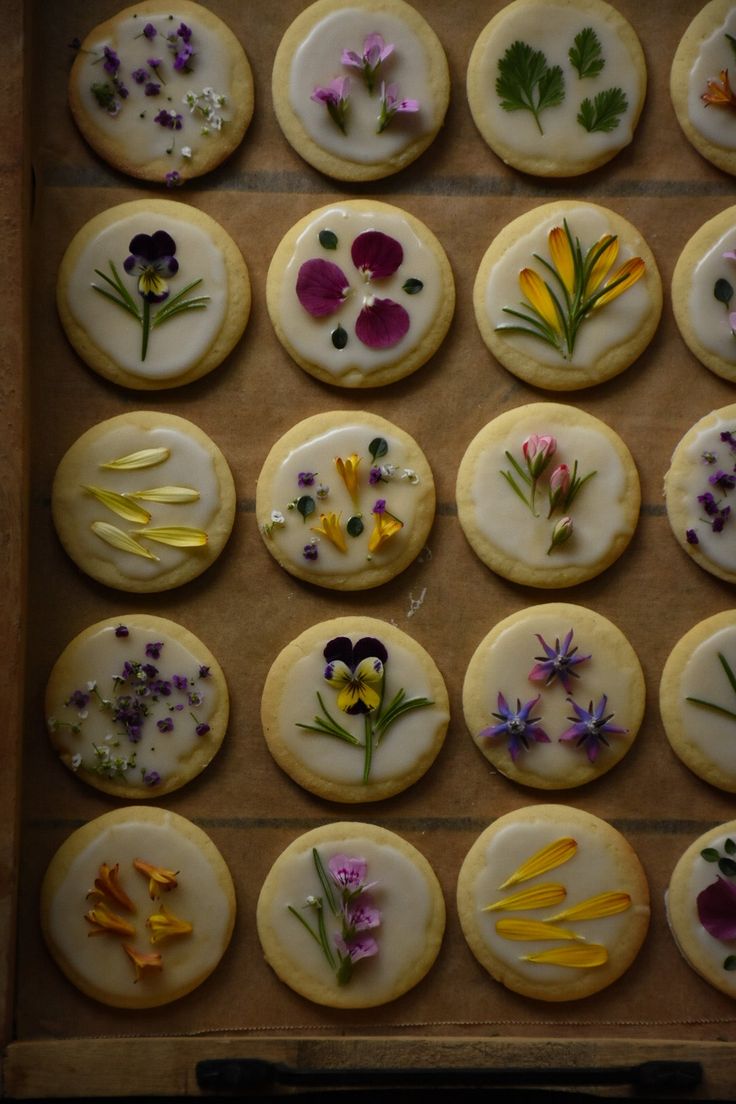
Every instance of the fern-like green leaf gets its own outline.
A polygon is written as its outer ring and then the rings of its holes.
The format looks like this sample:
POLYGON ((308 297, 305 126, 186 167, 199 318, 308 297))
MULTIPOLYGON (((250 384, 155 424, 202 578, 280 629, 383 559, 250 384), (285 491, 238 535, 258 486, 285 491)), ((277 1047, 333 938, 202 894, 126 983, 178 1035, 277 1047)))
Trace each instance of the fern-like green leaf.
POLYGON ((610 133, 619 125, 621 115, 628 109, 628 101, 626 95, 621 88, 615 87, 597 93, 592 102, 587 96, 582 102, 576 119, 589 133, 598 132, 610 133))
POLYGON ((575 37, 573 46, 569 48, 568 55, 572 66, 577 70, 579 78, 594 77, 600 73, 605 65, 605 60, 602 55, 602 49, 600 41, 593 28, 587 27, 580 31, 575 37))
POLYGON ((499 74, 496 81, 496 91, 500 99, 502 108, 507 111, 528 110, 533 115, 539 131, 543 133, 539 117, 540 113, 547 108, 559 105, 564 99, 565 93, 564 76, 560 66, 549 67, 544 53, 517 39, 506 51, 498 63, 499 74))

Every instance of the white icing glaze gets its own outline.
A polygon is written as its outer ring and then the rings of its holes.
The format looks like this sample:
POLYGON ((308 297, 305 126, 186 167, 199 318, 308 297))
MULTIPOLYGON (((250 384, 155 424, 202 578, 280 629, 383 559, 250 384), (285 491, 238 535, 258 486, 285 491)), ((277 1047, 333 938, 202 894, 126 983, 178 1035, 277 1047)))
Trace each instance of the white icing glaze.
MULTIPOLYGON (((378 955, 357 962, 349 984, 350 994, 360 1001, 389 999, 394 989, 425 950, 425 934, 432 917, 433 896, 424 875, 406 855, 394 848, 359 836, 348 841, 318 845, 318 851, 326 868, 331 856, 341 853, 367 861, 367 880, 378 883, 368 891, 381 913, 381 925, 369 933, 379 944, 378 955)), ((276 939, 286 962, 323 984, 337 988, 337 982, 318 945, 288 910, 288 904, 300 911, 308 895, 321 896, 321 887, 315 871, 311 848, 287 857, 281 857, 271 873, 278 878, 265 920, 276 939)), ((328 931, 340 930, 325 909, 328 931)))
MULTIPOLYGON (((548 688, 544 682, 530 681, 528 677, 538 658, 547 658, 535 634, 539 633, 550 647, 554 647, 556 638, 562 641, 570 629, 574 630, 571 648, 577 647, 577 656, 590 655, 590 659, 571 668, 579 677, 572 677, 570 695, 582 709, 588 709, 591 699, 596 706, 603 693, 609 698, 605 714, 614 713, 612 724, 628 729, 638 722, 638 709, 635 715, 632 705, 640 698, 641 674, 633 652, 629 658, 620 650, 623 637, 611 637, 610 632, 579 631, 574 616, 566 620, 537 608, 531 616, 520 618, 501 632, 487 653, 484 667, 485 703, 489 725, 495 724, 498 692, 502 692, 510 707, 514 709, 517 698, 523 703, 540 695, 540 700, 532 713, 550 738, 550 743, 532 742, 528 752, 522 751, 516 762, 517 769, 528 768, 551 782, 567 783, 571 770, 587 762, 585 748, 576 748, 575 741, 560 743, 558 737, 571 726, 574 712, 567 699, 568 695, 557 677, 548 688)), ((608 735, 611 749, 600 746, 598 764, 605 764, 607 758, 617 753, 620 741, 627 741, 626 736, 608 735)), ((473 733, 474 739, 482 750, 507 746, 506 736, 478 739, 478 733, 473 733)))
POLYGON ((699 551, 717 566, 726 571, 736 571, 736 543, 733 538, 733 527, 736 522, 736 517, 730 516, 721 532, 714 532, 701 503, 698 502, 698 496, 710 492, 721 508, 731 505, 732 513, 736 505, 735 491, 725 496, 707 480, 720 469, 732 474, 736 462, 736 456, 720 438, 720 433, 725 430, 736 434, 736 423, 718 418, 713 424, 695 434, 684 454, 687 471, 682 483, 688 517, 686 529, 694 528, 697 534, 699 551), (714 453, 717 459, 712 465, 703 461, 704 452, 714 453))
POLYGON ((695 335, 702 346, 728 363, 736 365, 736 338, 731 329, 729 313, 733 306, 728 309, 715 296, 713 291, 716 280, 724 278, 731 283, 736 282, 736 262, 723 258, 723 253, 736 248, 736 224, 715 242, 693 268, 688 303, 689 319, 695 335))
POLYGON ((86 111, 99 129, 110 139, 120 143, 127 161, 138 167, 165 155, 173 143, 170 170, 183 170, 189 165, 196 167, 198 159, 218 133, 213 128, 209 135, 203 133, 205 119, 199 111, 192 113, 183 100, 190 90, 196 94, 209 87, 217 94, 226 96, 228 102, 219 110, 225 128, 231 116, 229 102, 234 94, 230 59, 215 30, 199 24, 187 24, 192 31, 191 45, 195 51, 190 72, 174 69, 174 57, 183 44, 179 38, 176 52, 169 49, 165 36, 175 32, 183 20, 174 12, 162 9, 163 15, 132 16, 119 22, 110 38, 94 38, 89 44, 82 64, 75 71, 79 94, 86 111), (121 62, 117 75, 130 93, 114 116, 99 105, 91 90, 92 85, 110 80, 101 60, 106 45, 117 52, 121 62), (150 80, 160 84, 160 95, 145 96, 145 84, 137 84, 130 74, 141 68, 147 70, 150 80), (154 121, 160 110, 173 111, 182 116, 181 130, 172 130, 154 121), (147 64, 151 58, 163 60, 159 71, 166 83, 159 80, 147 64), (156 27, 158 34, 151 41, 141 33, 148 21, 156 27), (192 152, 191 158, 183 157, 181 151, 188 146, 192 152))
POLYGON ((482 533, 506 554, 528 565, 550 569, 568 566, 585 566, 594 564, 603 558, 618 535, 629 531, 626 515, 626 473, 619 456, 610 441, 593 428, 584 425, 566 426, 557 432, 553 421, 540 424, 538 411, 520 417, 503 437, 497 437, 478 458, 473 476, 472 495, 476 521, 482 533), (547 520, 544 494, 538 496, 540 517, 536 518, 506 484, 500 472, 511 468, 504 453, 508 451, 523 464, 521 443, 532 433, 549 433, 557 437, 557 450, 547 471, 566 462, 571 472, 576 459, 580 477, 592 471, 597 472, 580 490, 569 511, 574 523, 573 536, 548 554, 551 533, 560 511, 547 520))
MULTIPOLYGON (((319 708, 315 692, 321 693, 328 710, 339 723, 363 743, 364 737, 364 715, 351 716, 337 709, 334 691, 324 680, 325 661, 322 648, 329 638, 325 637, 322 645, 296 662, 289 673, 279 711, 277 724, 286 748, 306 767, 320 776, 336 783, 359 784, 363 774, 363 751, 336 738, 305 731, 296 727, 298 723, 311 723, 319 708)), ((431 749, 438 729, 449 720, 447 712, 432 704, 408 713, 393 725, 374 749, 370 777, 371 782, 381 782, 407 774, 431 749)), ((432 698, 432 689, 423 664, 415 653, 391 641, 382 640, 389 652, 385 668, 384 703, 390 702, 398 690, 403 688, 408 698, 423 697, 432 698)), ((348 636, 353 644, 365 634, 349 632, 348 636)))
MULTIPOLYGON (((392 563, 403 551, 415 520, 418 505, 423 501, 426 489, 398 476, 390 481, 369 485, 368 478, 372 463, 368 445, 378 434, 371 426, 350 424, 349 419, 345 425, 311 438, 292 450, 279 468, 271 486, 272 508, 285 515, 285 526, 273 526, 270 539, 276 543, 280 555, 317 574, 349 573, 362 570, 368 562, 368 542, 374 526, 372 507, 378 499, 385 499, 387 511, 404 522, 404 527, 373 554, 370 562, 378 566, 392 563), (347 551, 342 553, 325 536, 313 533, 312 527, 320 525, 319 516, 332 512, 341 514, 343 530, 350 517, 361 513, 365 528, 357 539, 346 535, 347 551), (359 476, 360 500, 354 504, 335 466, 335 458, 348 459, 354 452, 360 457, 359 476), (305 522, 298 511, 287 509, 288 504, 306 493, 315 499, 316 510, 305 522), (299 472, 318 473, 314 487, 298 487, 299 472), (310 561, 303 556, 304 546, 317 542, 318 558, 310 561), (329 496, 320 499, 315 492, 320 483, 329 487, 329 496)), ((399 470, 405 467, 405 449, 398 439, 379 431, 389 445, 387 454, 377 464, 394 464, 399 470)))
POLYGON ((392 14, 349 8, 331 13, 316 24, 296 51, 292 60, 288 93, 291 106, 311 139, 322 148, 343 159, 362 164, 379 164, 397 156, 409 145, 433 129, 438 105, 429 78, 429 61, 424 44, 409 26, 392 14), (394 44, 394 52, 382 63, 372 96, 368 92, 360 70, 341 65, 342 50, 347 48, 362 56, 364 38, 375 32, 382 34, 385 42, 394 44), (350 101, 346 135, 331 119, 324 104, 311 101, 314 88, 328 86, 332 79, 348 75, 350 82, 350 101), (417 99, 420 108, 417 113, 398 113, 380 135, 376 133, 380 108, 382 79, 387 84, 398 84, 398 99, 417 99))
MULTIPOLYGON (((620 852, 605 841, 605 846, 597 843, 594 831, 582 830, 578 819, 567 823, 561 818, 553 821, 509 824, 493 835, 486 846, 485 861, 473 885, 473 898, 479 931, 494 956, 521 977, 539 984, 556 985, 570 980, 571 976, 587 972, 562 966, 525 962, 520 957, 562 945, 553 941, 510 941, 497 934, 495 926, 498 919, 510 917, 542 920, 599 893, 630 890, 620 852), (498 889, 516 869, 540 849, 564 837, 576 839, 578 847, 575 855, 561 866, 505 890, 498 889), (500 910, 481 912, 485 907, 524 889, 548 882, 561 883, 568 892, 562 904, 527 911, 511 912, 500 910)), ((616 915, 592 920, 560 921, 560 926, 577 931, 590 943, 605 945, 611 957, 618 941, 625 934, 633 914, 643 907, 634 905, 627 910, 616 915)))
POLYGON ((736 722, 723 715, 685 700, 689 697, 696 697, 736 711, 736 699, 718 657, 718 652, 724 655, 732 669, 736 669, 736 625, 720 629, 696 647, 684 668, 678 691, 682 722, 687 740, 726 777, 736 778, 736 722))
MULTIPOLYGON (((572 358, 565 361, 557 350, 532 336, 498 330, 498 336, 532 359, 551 366, 569 365, 573 368, 593 364, 604 354, 632 338, 641 327, 652 307, 652 300, 644 280, 640 280, 617 298, 605 304, 600 310, 592 312, 579 328, 572 358)), ((504 252, 502 258, 491 268, 485 292, 485 305, 488 316, 495 326, 514 324, 518 321, 513 316, 503 313, 503 306, 518 310, 523 298, 519 283, 519 273, 528 266, 550 283, 555 294, 561 294, 553 278, 533 257, 535 253, 550 261, 548 234, 553 227, 564 225, 560 213, 548 216, 530 233, 518 238, 504 252)), ((583 254, 612 228, 603 213, 590 207, 571 209, 565 216, 572 235, 580 240, 583 254)), ((613 272, 635 254, 619 236, 619 251, 613 272)))
POLYGON ((442 296, 441 274, 435 255, 400 215, 349 210, 339 205, 325 211, 304 230, 298 240, 293 254, 284 271, 280 300, 279 322, 290 345, 307 361, 317 364, 343 383, 359 382, 377 368, 400 361, 419 345, 433 324, 442 296), (296 295, 296 283, 300 267, 306 261, 316 258, 338 264, 353 291, 338 311, 326 317, 312 317, 300 303, 296 295), (400 303, 409 314, 411 322, 407 335, 388 349, 370 349, 355 336, 355 322, 366 301, 372 296, 391 299, 400 303), (399 241, 404 251, 404 258, 396 273, 391 276, 368 282, 356 268, 351 257, 351 246, 358 234, 376 229, 399 241), (319 244, 318 235, 325 228, 337 234, 338 244, 336 250, 326 250, 319 244), (348 332, 348 343, 343 350, 335 349, 330 336, 338 323, 348 332), (420 279, 425 285, 418 294, 409 295, 401 289, 408 278, 420 279))
MULTIPOLYGON (((84 469, 80 474, 80 484, 92 485, 121 493, 166 485, 191 487, 199 491, 200 500, 180 504, 140 503, 153 515, 149 526, 186 526, 206 530, 220 510, 219 488, 213 460, 203 446, 190 435, 169 427, 147 429, 131 426, 117 426, 88 444, 84 469), (170 449, 169 458, 153 467, 123 471, 102 469, 100 465, 143 449, 162 447, 170 449)), ((159 558, 158 562, 122 551, 108 544, 91 530, 94 521, 106 521, 129 533, 143 527, 127 521, 108 509, 80 486, 74 505, 79 545, 82 555, 114 563, 130 579, 152 579, 201 552, 197 547, 177 548, 151 541, 141 542, 159 558)))
POLYGON ((114 777, 117 782, 126 781, 139 787, 149 771, 156 771, 164 783, 173 771, 182 769, 201 741, 195 730, 197 723, 208 723, 220 703, 215 680, 199 677, 200 659, 174 637, 157 627, 148 631, 133 626, 127 638, 116 636, 116 624, 107 624, 73 644, 64 657, 65 662, 73 662, 68 685, 60 688, 59 702, 50 703, 49 729, 59 730, 59 740, 65 747, 63 757, 68 766, 93 770, 98 761, 95 748, 109 749, 111 758, 136 756, 135 766, 114 777), (114 677, 122 674, 125 661, 155 666, 158 672, 154 679, 171 681, 174 674, 189 680, 186 690, 173 686, 169 696, 149 695, 139 699, 149 712, 142 723, 142 738, 134 743, 128 737, 123 723, 113 719, 114 709, 102 707, 99 699, 115 699, 133 694, 133 683, 128 679, 116 685, 114 677), (89 702, 81 710, 65 702, 76 689, 89 695, 89 702), (159 658, 145 655, 145 645, 163 643, 159 658), (161 733, 157 728, 157 721, 173 722, 173 731, 161 733), (97 695, 87 687, 90 681, 96 685, 97 695), (73 732, 67 725, 79 725, 79 732, 73 732))
POLYGON ((688 116, 693 127, 707 140, 724 149, 736 149, 736 111, 730 108, 704 104, 700 96, 707 91, 707 82, 712 79, 719 83, 721 70, 728 69, 732 88, 734 87, 733 74, 735 70, 733 51, 725 35, 736 36, 736 9, 731 9, 725 21, 702 44, 688 77, 688 116))
POLYGON ((215 967, 225 948, 231 924, 231 904, 206 856, 194 842, 167 824, 130 822, 110 824, 75 856, 51 904, 48 922, 52 942, 83 979, 114 997, 131 998, 141 986, 148 995, 162 994, 191 985, 215 967), (102 863, 120 864, 120 883, 138 910, 133 916, 111 902, 111 909, 135 925, 137 935, 128 938, 110 934, 88 936, 92 929, 83 916, 93 906, 93 899, 87 897, 102 863), (152 946, 145 919, 159 910, 162 902, 175 916, 193 923, 193 932, 152 946), (136 858, 166 869, 178 871, 178 885, 153 903, 148 896, 148 879, 131 866, 136 858), (126 941, 143 953, 161 951, 165 968, 159 972, 147 971, 137 984, 132 963, 120 945, 126 941))
MULTIPOLYGON (((717 864, 708 862, 699 855, 694 858, 687 875, 687 896, 692 902, 690 937, 694 938, 698 951, 698 955, 719 978, 719 987, 736 997, 736 972, 723 969, 723 960, 734 952, 733 942, 720 940, 709 934, 699 921, 696 902, 698 894, 715 882, 719 874, 717 864)), ((723 855, 726 838, 734 838, 727 833, 722 835, 708 841, 707 847, 716 849, 723 855)))
POLYGON ((505 14, 503 22, 490 38, 480 62, 480 72, 487 94, 481 103, 474 104, 473 110, 480 113, 481 130, 484 122, 519 154, 528 157, 548 156, 554 159, 560 157, 565 164, 585 163, 609 151, 616 151, 630 142, 633 136, 634 109, 643 95, 643 78, 626 45, 616 30, 593 10, 574 7, 540 7, 530 4, 512 8, 505 14), (561 105, 542 110, 540 114, 541 135, 531 111, 519 110, 511 112, 503 109, 495 87, 499 73, 498 62, 517 39, 544 53, 549 67, 561 66, 565 82, 565 97, 561 105), (627 97, 628 108, 620 117, 619 125, 610 132, 589 132, 576 120, 581 104, 586 97, 592 101, 597 93, 614 87, 621 88, 627 97), (597 76, 580 79, 567 56, 576 35, 585 27, 591 27, 600 39, 605 66, 597 76))
MULTIPOLYGON (((227 301, 227 274, 222 254, 205 231, 190 222, 169 217, 142 213, 124 218, 103 230, 82 250, 66 290, 69 307, 75 319, 95 344, 123 369, 143 379, 163 380, 180 375, 199 362, 213 343, 223 324, 227 301), (142 327, 132 316, 93 290, 92 285, 110 290, 94 270, 110 275, 111 261, 139 309, 143 302, 137 291, 137 274, 127 275, 123 268, 132 238, 139 233, 152 234, 162 229, 174 238, 179 271, 167 280, 171 300, 195 279, 202 280, 189 296, 207 295, 209 300, 205 308, 179 313, 160 328, 152 327, 145 361, 141 361, 142 327)), ((153 304, 151 313, 154 318, 159 305, 153 304)))

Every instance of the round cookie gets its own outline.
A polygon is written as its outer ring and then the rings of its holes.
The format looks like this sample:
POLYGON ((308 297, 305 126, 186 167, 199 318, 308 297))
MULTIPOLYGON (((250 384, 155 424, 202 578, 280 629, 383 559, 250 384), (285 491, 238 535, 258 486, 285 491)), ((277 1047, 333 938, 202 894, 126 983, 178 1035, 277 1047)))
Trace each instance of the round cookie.
POLYGON ((661 677, 659 703, 665 731, 674 752, 694 773, 713 785, 728 792, 736 793, 736 752, 733 739, 736 714, 736 611, 730 610, 711 616, 698 623, 677 642, 664 665, 661 677))
POLYGON ((198 379, 218 366, 240 339, 250 314, 251 296, 247 267, 234 241, 214 219, 189 205, 165 200, 146 199, 125 203, 98 214, 79 230, 64 253, 57 280, 57 307, 66 336, 84 362, 104 377, 123 386, 143 390, 175 387, 198 379))
POLYGON ((419 779, 432 765, 443 743, 449 719, 449 701, 442 677, 430 655, 416 641, 389 623, 366 617, 342 617, 310 627, 283 649, 271 667, 264 686, 261 707, 263 731, 268 747, 280 767, 301 786, 327 800, 346 802, 376 801, 399 793, 419 779))
POLYGON ((45 874, 41 892, 41 926, 48 949, 67 978, 85 994, 105 1004, 129 1009, 159 1006, 184 996, 203 982, 218 965, 228 945, 233 929, 236 907, 234 886, 227 865, 210 838, 190 821, 173 812, 149 806, 129 806, 102 815, 72 833, 54 855, 45 874))
POLYGON ((300 13, 286 31, 277 50, 272 73, 273 101, 277 119, 288 142, 311 166, 334 179, 346 181, 368 181, 390 176, 411 163, 432 143, 444 120, 450 93, 449 71, 443 47, 423 17, 403 0, 352 0, 348 5, 339 0, 319 0, 300 13))
POLYGON ((645 58, 634 28, 612 7, 601 0, 514 0, 493 17, 476 40, 467 69, 467 94, 472 116, 484 140, 508 166, 542 177, 565 177, 583 174, 607 162, 631 142, 645 98, 647 79, 645 58))
POLYGON ((146 0, 124 10, 93 29, 81 44, 69 78, 69 105, 77 126, 94 151, 116 169, 137 178, 175 186, 215 168, 240 145, 253 114, 253 80, 248 60, 236 36, 214 13, 189 0, 178 0, 173 9, 157 0, 146 0))
POLYGON ((712 0, 703 6, 686 29, 673 58, 670 75, 670 92, 676 117, 687 139, 702 156, 723 171, 736 174, 736 97, 728 74, 736 72, 736 57, 732 40, 736 35, 736 13, 730 0, 712 0))
POLYGON ((736 316, 731 309, 736 271, 736 207, 730 207, 705 223, 689 240, 677 261, 672 278, 672 305, 676 321, 683 339, 693 354, 714 373, 730 381, 736 381, 736 316))
POLYGON ((344 822, 320 826, 295 839, 276 860, 263 884, 257 904, 257 927, 265 959, 283 982, 312 1002, 338 1008, 369 1008, 394 1000, 419 983, 434 963, 439 951, 445 927, 445 907, 441 887, 429 863, 417 849, 394 833, 373 824, 344 822), (320 919, 325 923, 324 947, 317 932, 320 919))
POLYGON ((709 830, 692 843, 683 854, 674 868, 665 898, 669 926, 678 948, 690 966, 710 984, 730 997, 736 997, 736 978, 734 953, 734 901, 736 897, 736 863, 733 857, 736 853, 736 821, 731 821, 709 830))
POLYGON ((624 371, 644 350, 657 330, 662 308, 662 285, 656 262, 645 240, 634 226, 610 209, 580 201, 559 201, 538 207, 514 219, 494 238, 479 266, 473 293, 475 313, 482 338, 497 360, 509 371, 531 385, 550 390, 575 390, 598 384, 624 371))
POLYGON ((477 839, 464 860, 458 877, 457 902, 462 931, 472 952, 486 971, 510 990, 543 1001, 566 1001, 590 996, 616 981, 633 962, 647 934, 650 913, 647 880, 636 854, 622 835, 606 822, 589 813, 568 806, 547 804, 523 808, 499 817, 477 839))
POLYGON ((459 467, 456 491, 459 521, 472 548, 487 566, 512 582, 544 588, 573 586, 600 574, 622 554, 631 539, 639 517, 640 493, 638 474, 631 454, 621 439, 606 424, 579 409, 556 403, 533 403, 505 412, 483 427, 469 445, 459 467))
POLYGON ((672 530, 679 544, 701 568, 728 582, 736 582, 736 549, 730 535, 733 524, 730 502, 736 482, 736 403, 710 412, 691 427, 676 446, 664 482, 666 509, 672 530))
POLYGON ((267 305, 277 336, 292 358, 304 369, 322 382, 353 388, 381 386, 407 376, 426 362, 434 353, 446 335, 454 311, 455 287, 449 261, 439 241, 423 223, 399 208, 378 201, 346 200, 320 208, 299 221, 283 238, 272 259, 267 278, 267 305))
POLYGON ((551 603, 526 608, 500 621, 480 643, 468 666, 463 687, 463 707, 466 724, 476 745, 496 770, 516 782, 541 789, 565 789, 581 785, 612 769, 631 748, 644 715, 645 685, 641 665, 628 640, 613 623, 590 609, 568 603, 551 603))
POLYGON ((52 516, 62 545, 77 566, 98 581, 121 590, 142 593, 163 591, 183 584, 199 575, 219 556, 231 532, 235 513, 235 486, 226 460, 212 440, 192 423, 174 415, 150 411, 136 411, 110 418, 86 431, 67 451, 56 470, 52 491, 52 516))
POLYGON ((256 517, 267 549, 284 569, 298 578, 335 590, 362 590, 383 584, 407 568, 422 550, 434 519, 435 491, 432 473, 421 449, 407 433, 381 417, 367 412, 331 411, 317 414, 298 423, 276 442, 266 458, 256 486, 256 517))
POLYGON ((158 798, 180 787, 203 770, 218 751, 226 731, 229 712, 229 698, 223 670, 211 652, 189 630, 169 620, 146 614, 130 614, 98 622, 77 635, 62 652, 51 671, 45 694, 45 717, 50 738, 64 765, 84 781, 102 791, 127 800, 158 798))

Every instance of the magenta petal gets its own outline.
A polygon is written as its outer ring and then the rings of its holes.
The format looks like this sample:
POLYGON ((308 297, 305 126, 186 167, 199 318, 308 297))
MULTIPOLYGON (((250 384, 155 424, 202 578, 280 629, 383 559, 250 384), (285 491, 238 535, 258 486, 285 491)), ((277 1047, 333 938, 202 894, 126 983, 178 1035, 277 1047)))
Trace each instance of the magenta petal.
POLYGON ((376 349, 389 348, 397 344, 409 330, 410 320, 407 311, 399 304, 389 299, 374 298, 370 306, 363 307, 356 321, 356 334, 360 341, 370 348, 376 349))
POLYGON ((736 939, 736 885, 729 881, 719 876, 717 880, 697 895, 697 905, 698 915, 701 923, 708 933, 718 940, 731 940, 736 939))
POLYGON ((373 230, 362 232, 352 243, 351 254, 353 262, 357 268, 366 272, 374 279, 386 277, 394 274, 403 261, 404 254, 402 246, 397 240, 382 232, 373 230))
POLYGON ((536 664, 529 673, 528 678, 531 681, 542 681, 546 680, 549 674, 549 667, 547 663, 542 662, 536 664))
POLYGON ((300 266, 296 284, 296 294, 302 306, 314 317, 321 317, 331 314, 341 306, 349 289, 349 284, 342 270, 335 263, 322 259, 310 259, 300 266))

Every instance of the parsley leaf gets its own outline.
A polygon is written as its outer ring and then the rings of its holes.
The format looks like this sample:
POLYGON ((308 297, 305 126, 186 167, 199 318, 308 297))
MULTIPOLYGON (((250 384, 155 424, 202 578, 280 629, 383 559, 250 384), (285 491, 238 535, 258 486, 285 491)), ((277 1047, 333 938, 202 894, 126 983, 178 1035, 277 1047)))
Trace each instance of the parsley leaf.
POLYGON ((582 102, 576 120, 589 132, 611 132, 619 125, 620 117, 628 108, 628 100, 622 89, 617 86, 597 93, 593 101, 586 97, 582 102))
POLYGON ((580 31, 575 37, 573 46, 569 48, 568 55, 572 66, 577 70, 579 78, 594 77, 600 73, 605 65, 605 60, 602 56, 601 42, 593 28, 587 27, 580 31))
POLYGON ((546 56, 518 39, 506 51, 498 63, 499 75, 496 81, 496 91, 501 100, 501 106, 505 111, 527 110, 532 113, 540 133, 544 134, 538 117, 544 109, 561 104, 565 95, 564 76, 560 66, 548 67, 546 56))

